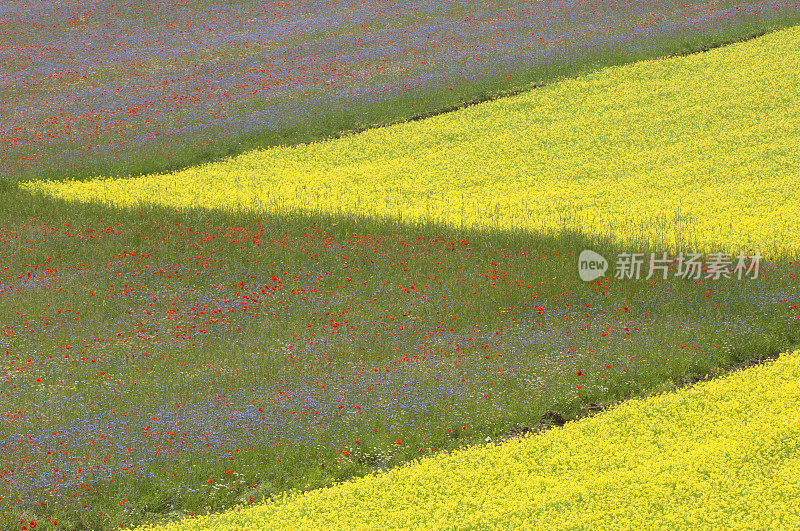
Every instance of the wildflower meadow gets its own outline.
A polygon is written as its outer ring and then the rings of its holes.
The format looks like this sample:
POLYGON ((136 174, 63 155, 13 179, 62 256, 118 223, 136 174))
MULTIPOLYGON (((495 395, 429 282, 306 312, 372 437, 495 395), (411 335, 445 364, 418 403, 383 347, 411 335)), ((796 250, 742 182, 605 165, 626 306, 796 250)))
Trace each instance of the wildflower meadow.
POLYGON ((486 2, 432 3, 82 2, 0 6, 4 28, 0 184, 0 529, 234 529, 690 527, 792 528, 800 522, 796 454, 800 326, 797 145, 800 44, 797 4, 712 2, 701 4, 486 2))
POLYGON ((260 147, 303 143, 371 125, 393 123, 505 91, 591 71, 597 67, 714 46, 771 28, 793 26, 799 17, 795 0, 679 2, 610 2, 606 0, 409 2, 388 1, 92 0, 73 0, 66 2, 10 2, 1 9, 3 40, 0 49, 0 174, 18 178, 79 179, 167 172, 260 147))

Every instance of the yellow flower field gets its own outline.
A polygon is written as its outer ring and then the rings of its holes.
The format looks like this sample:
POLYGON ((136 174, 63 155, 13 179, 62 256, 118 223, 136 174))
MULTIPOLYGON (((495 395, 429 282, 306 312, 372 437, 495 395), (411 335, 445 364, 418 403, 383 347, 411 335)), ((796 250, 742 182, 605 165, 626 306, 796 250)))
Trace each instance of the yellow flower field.
POLYGON ((578 229, 590 234, 610 234, 629 245, 646 240, 673 251, 679 244, 692 251, 759 250, 762 254, 798 249, 800 163, 793 152, 800 139, 800 117, 795 102, 800 81, 800 28, 795 27, 705 53, 614 67, 518 95, 425 120, 392 126, 332 141, 264 150, 168 175, 153 175, 136 179, 60 183, 32 181, 21 186, 63 198, 105 201, 119 206, 153 202, 184 209, 194 207, 266 211, 306 208, 332 213, 357 213, 415 221, 433 219, 457 226, 517 227, 530 231, 578 229))

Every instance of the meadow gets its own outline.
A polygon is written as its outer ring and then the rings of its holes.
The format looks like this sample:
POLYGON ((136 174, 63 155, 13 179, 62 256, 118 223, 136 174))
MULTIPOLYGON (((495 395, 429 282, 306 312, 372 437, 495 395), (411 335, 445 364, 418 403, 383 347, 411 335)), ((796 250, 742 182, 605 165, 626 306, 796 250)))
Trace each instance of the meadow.
POLYGON ((265 2, 232 0, 76 0, 69 2, 13 3, 1 9, 3 44, 0 55, 0 175, 15 180, 133 176, 169 172, 262 147, 300 144, 375 125, 397 123, 535 84, 539 85, 606 66, 715 46, 766 30, 795 25, 799 11, 796 1, 744 2, 729 0, 689 4, 675 1, 611 2, 606 0, 419 2, 330 0, 265 2))
MULTIPOLYGON (((475 463, 524 457, 477 448, 550 418, 576 420, 611 404, 664 392, 753 360, 776 357, 798 343, 797 164, 790 152, 800 133, 793 101, 800 71, 797 28, 778 31, 794 19, 784 15, 727 25, 726 33, 763 36, 703 53, 629 64, 638 53, 609 46, 603 60, 620 65, 599 70, 602 61, 574 58, 572 78, 564 64, 549 67, 549 82, 537 89, 445 114, 325 140, 364 120, 373 125, 411 116, 413 106, 375 105, 323 128, 292 126, 296 137, 261 135, 241 144, 242 125, 218 131, 219 142, 236 142, 246 154, 199 163, 189 151, 163 165, 154 146, 124 152, 128 171, 98 155, 87 168, 74 168, 55 155, 39 168, 13 166, 0 182, 0 364, 0 449, 0 526, 10 529, 111 529, 180 520, 191 526, 281 525, 336 513, 339 527, 357 525, 365 513, 343 511, 330 500, 346 491, 322 488, 379 472, 390 481, 421 457, 436 467, 468 448, 475 463), (646 278, 618 278, 613 274, 616 256, 641 252, 643 257, 697 253, 702 267, 681 273, 675 264, 646 278), (608 275, 586 283, 578 277, 578 255, 590 248, 612 263, 608 275), (197 522, 187 517, 275 500, 296 491, 299 499, 257 507, 261 513, 197 522), (714 253, 727 253, 732 274, 714 273, 714 253)), ((747 433, 751 451, 759 432, 775 437, 758 455, 776 466, 793 454, 783 443, 792 432, 770 425, 796 394, 792 362, 780 359, 783 377, 764 373, 737 395, 773 412, 759 424, 741 422, 745 407, 706 386, 701 404, 721 434, 747 433)), ((631 415, 631 405, 579 422, 528 440, 528 452, 540 451, 565 432, 587 444, 607 421, 632 430, 617 446, 620 467, 645 443, 632 427, 661 406, 631 415)), ((458 506, 451 493, 443 497, 450 523, 492 527, 510 517, 528 526, 533 522, 500 503, 484 521, 458 506)), ((609 525, 626 521, 619 511, 626 490, 604 514, 596 503, 584 514, 536 509, 546 521, 568 527, 602 516, 609 525)), ((777 476, 744 489, 782 522, 797 516, 789 497, 763 496, 786 484, 777 476)), ((431 110, 500 92, 501 85, 461 85, 455 95, 430 91, 431 110)), ((681 51, 676 42, 720 42, 718 32, 663 36, 648 53, 681 51)), ((681 410, 663 403, 683 443, 699 428, 681 410)), ((651 509, 654 518, 680 515, 681 504, 651 509)), ((545 487, 539 502, 567 507, 572 491, 553 501, 545 487)), ((424 522, 424 512, 395 513, 396 522, 424 522)), ((397 503, 396 499, 349 491, 357 500, 397 503)), ((422 484, 424 474, 412 468, 402 484, 422 484)), ((596 464, 596 458, 572 446, 567 455, 596 464)), ((714 481, 719 483, 734 461, 721 459, 714 481)), ((707 514, 710 524, 727 523, 725 509, 707 514)), ((173 135, 168 150, 189 144, 186 136, 173 135)), ((53 151, 68 157, 68 148, 51 138, 53 151)), ((487 491, 486 479, 473 476, 471 484, 487 491)), ((430 67, 442 69, 453 61, 442 57, 430 67)), ((118 72, 107 79, 109 86, 127 78, 118 72)), ((706 452, 701 444, 688 453, 698 459, 706 452)), ((701 481, 689 470, 684 484, 701 481)))

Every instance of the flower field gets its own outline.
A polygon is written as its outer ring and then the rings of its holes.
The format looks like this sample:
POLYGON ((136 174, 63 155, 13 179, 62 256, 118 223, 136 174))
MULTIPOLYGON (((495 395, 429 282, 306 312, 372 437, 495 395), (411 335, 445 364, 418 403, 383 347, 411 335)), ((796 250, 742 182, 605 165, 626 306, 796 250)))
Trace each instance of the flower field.
POLYGON ((800 27, 791 26, 796 4, 681 5, 532 3, 268 5, 210 1, 181 4, 82 2, 61 21, 62 3, 14 4, 3 13, 6 106, 0 202, 0 529, 51 529, 434 528, 487 528, 796 527, 799 522, 796 455, 800 325, 797 145, 800 27), (534 70, 497 58, 523 58, 535 20, 540 55, 553 45, 570 61, 547 67, 545 86, 427 118, 330 138, 357 125, 385 124, 532 80, 534 70), (62 115, 95 133, 21 137, 67 87, 105 118, 92 121, 74 109, 62 115), (276 100, 232 96, 233 88, 264 89, 243 73, 258 63, 284 88, 276 100), (182 93, 159 77, 218 83, 219 91, 177 108, 182 93), (429 61, 379 44, 391 32, 430 43, 429 61), (211 137, 221 150, 198 157, 184 150, 170 161, 157 153, 193 143, 188 132, 211 137), (718 35, 763 35, 696 54, 666 57, 718 35), (449 68, 468 56, 484 76, 449 90, 449 68), (278 101, 308 104, 311 113, 350 111, 317 126, 279 106, 278 101), (578 274, 587 248, 611 263, 605 275, 584 282, 578 274), (628 252, 645 257, 641 278, 613 273, 628 252), (25 39, 19 27, 34 23, 44 37, 57 33, 63 61, 45 39, 25 39), (400 94, 425 78, 422 106, 400 94), (189 128, 180 130, 154 119, 180 112, 189 128), (300 74, 262 66, 283 54, 300 74), (326 53, 343 60, 318 71, 308 66, 326 53), (247 152, 218 160, 227 141, 247 152), (671 263, 654 273, 652 257, 664 255, 671 263), (682 252, 702 260, 695 271, 686 266, 682 252), (330 104, 349 94, 361 107, 330 104), (271 112, 294 132, 272 128, 271 112), (88 50, 68 47, 92 34, 88 50), (732 367, 760 365, 719 379, 732 367), (387 69, 368 69, 378 53, 387 69), (649 53, 666 56, 631 64, 649 53))
POLYGON ((550 233, 564 229, 611 237, 625 245, 651 244, 668 251, 685 244, 699 251, 759 249, 773 254, 798 251, 796 229, 800 222, 797 198, 788 191, 800 187, 800 172, 791 148, 799 130, 795 109, 789 105, 800 81, 800 51, 794 41, 766 39, 747 45, 729 46, 715 53, 629 64, 571 79, 486 105, 477 105, 422 121, 371 130, 334 141, 275 148, 167 174, 131 179, 99 179, 88 181, 37 181, 23 186, 58 197, 130 207, 151 202, 184 210, 193 207, 261 213, 301 209, 444 224, 461 228, 496 228, 550 233))
POLYGON ((727 0, 688 4, 676 1, 612 2, 604 0, 415 2, 333 0, 329 1, 147 0, 76 0, 66 1, 9 2, 1 8, 0 77, 0 176, 59 179, 146 174, 172 170, 260 146, 294 144, 375 123, 389 123, 531 82, 539 83, 621 60, 660 56, 709 43, 732 40, 765 27, 793 25, 799 12, 796 0, 733 1, 727 0))
POLYGON ((628 402, 593 418, 588 418, 496 449, 491 445, 469 448, 443 457, 422 459, 416 463, 328 489, 282 497, 277 502, 158 528, 163 531, 189 530, 319 528, 447 529, 452 528, 507 529, 565 529, 586 528, 604 529, 721 527, 733 529, 778 529, 795 527, 800 515, 800 488, 795 480, 800 470, 797 453, 800 395, 800 351, 794 351, 773 363, 675 393, 628 402))

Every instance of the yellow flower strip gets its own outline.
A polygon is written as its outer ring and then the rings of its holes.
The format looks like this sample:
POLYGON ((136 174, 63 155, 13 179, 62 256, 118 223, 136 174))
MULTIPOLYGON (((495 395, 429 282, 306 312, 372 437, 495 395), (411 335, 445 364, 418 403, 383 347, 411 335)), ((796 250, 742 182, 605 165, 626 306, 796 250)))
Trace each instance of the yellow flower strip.
POLYGON ((800 248, 800 164, 794 152, 800 140, 800 113, 796 98, 800 79, 800 28, 796 27, 700 54, 612 67, 575 79, 569 79, 523 94, 417 122, 396 125, 332 141, 258 151, 168 175, 81 182, 31 182, 22 186, 60 197, 84 201, 96 199, 123 206, 149 202, 183 208, 195 206, 263 211, 303 208, 414 220, 437 219, 456 226, 519 227, 536 232, 570 227, 592 234, 612 234, 630 246, 639 241, 658 242, 666 250, 674 250, 678 241, 688 251, 745 250, 773 251, 800 248))

